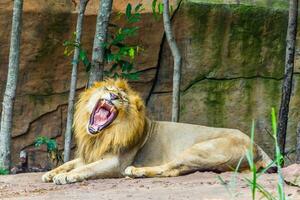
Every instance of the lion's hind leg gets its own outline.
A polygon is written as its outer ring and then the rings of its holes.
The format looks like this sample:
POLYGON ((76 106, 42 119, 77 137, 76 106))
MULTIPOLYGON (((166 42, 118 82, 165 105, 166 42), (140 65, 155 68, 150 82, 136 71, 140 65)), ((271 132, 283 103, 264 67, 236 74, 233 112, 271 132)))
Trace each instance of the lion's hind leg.
POLYGON ((234 147, 230 140, 226 138, 219 138, 195 144, 191 147, 183 152, 175 159, 165 164, 159 166, 147 167, 136 167, 130 166, 125 169, 125 175, 132 177, 168 177, 177 176, 190 173, 197 171, 224 171, 233 170, 236 166, 240 159, 244 154, 242 146, 236 145, 234 147))

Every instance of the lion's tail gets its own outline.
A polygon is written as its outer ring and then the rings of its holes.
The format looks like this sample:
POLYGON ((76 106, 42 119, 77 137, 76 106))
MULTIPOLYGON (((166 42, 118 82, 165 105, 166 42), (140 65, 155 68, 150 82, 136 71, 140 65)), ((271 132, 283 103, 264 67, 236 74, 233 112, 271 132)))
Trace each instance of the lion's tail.
POLYGON ((276 167, 276 166, 272 159, 266 154, 262 148, 257 145, 256 146, 258 157, 256 164, 257 169, 264 168, 270 167, 269 168, 272 170, 266 170, 272 172, 276 167))

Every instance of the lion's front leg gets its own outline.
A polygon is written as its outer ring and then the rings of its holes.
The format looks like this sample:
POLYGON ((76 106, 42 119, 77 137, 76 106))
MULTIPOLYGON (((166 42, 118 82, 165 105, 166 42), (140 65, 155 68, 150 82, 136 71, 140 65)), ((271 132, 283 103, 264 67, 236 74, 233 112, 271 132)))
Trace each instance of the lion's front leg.
POLYGON ((68 162, 46 173, 42 176, 42 181, 45 182, 51 182, 53 179, 53 177, 59 174, 63 173, 68 172, 74 169, 81 161, 80 159, 75 159, 73 160, 68 162))
POLYGON ((116 155, 115 157, 107 158, 79 167, 69 172, 59 174, 53 177, 53 182, 56 184, 66 184, 78 182, 89 179, 102 178, 109 178, 118 177, 120 176, 119 163, 119 159, 116 155))
MULTIPOLYGON (((130 177, 135 178, 150 177, 148 178, 155 177, 174 177, 179 175, 180 174, 180 170, 175 167, 177 166, 173 166, 170 164, 166 164, 164 165, 149 167, 138 167, 130 166, 125 169, 125 175, 130 177)), ((187 168, 185 165, 184 168, 187 168)))

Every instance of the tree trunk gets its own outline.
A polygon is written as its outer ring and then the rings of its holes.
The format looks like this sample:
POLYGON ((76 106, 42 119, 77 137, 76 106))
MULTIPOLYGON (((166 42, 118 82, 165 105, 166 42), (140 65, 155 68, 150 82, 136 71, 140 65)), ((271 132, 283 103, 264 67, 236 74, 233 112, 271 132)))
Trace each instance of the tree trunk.
POLYGON ((13 107, 15 98, 18 76, 19 63, 20 47, 21 29, 22 23, 22 18, 23 0, 14 0, 13 17, 12 21, 11 38, 10 44, 9 63, 8 70, 6 87, 3 99, 2 113, 1 118, 0 141, 0 165, 6 169, 10 169, 10 157, 11 135, 12 127, 13 107))
MULTIPOLYGON (((72 73, 71 77, 70 90, 68 104, 68 108, 67 119, 65 135, 64 154, 64 162, 66 162, 70 160, 71 145, 72 139, 72 129, 74 110, 74 106, 76 89, 77 75, 77 71, 79 56, 80 49, 76 46, 75 49, 73 57, 72 73)), ((79 11, 77 20, 76 33, 76 44, 80 44, 81 39, 83 22, 86 6, 89 0, 80 0, 79 11)))
POLYGON ((182 59, 178 48, 172 31, 171 23, 169 13, 169 0, 165 0, 163 1, 164 5, 163 16, 164 26, 166 37, 171 50, 174 61, 173 83, 172 110, 172 121, 174 122, 178 122, 179 118, 180 97, 180 87, 181 73, 181 69, 182 59))
POLYGON ((300 123, 299 121, 297 128, 296 136, 297 138, 296 155, 296 163, 300 164, 300 123))
POLYGON ((288 122, 289 105, 292 88, 294 65, 295 44, 297 28, 298 0, 289 0, 289 16, 287 34, 286 43, 287 41, 286 48, 285 67, 285 71, 282 89, 281 105, 280 106, 278 122, 278 142, 282 155, 284 155, 286 139, 287 124, 288 122))
POLYGON ((91 87, 94 83, 96 81, 100 81, 103 79, 104 57, 105 50, 104 46, 103 46, 107 39, 107 35, 108 25, 111 13, 113 0, 100 0, 98 12, 97 16, 96 29, 94 39, 92 57, 92 65, 89 77, 88 83, 88 87, 91 87))

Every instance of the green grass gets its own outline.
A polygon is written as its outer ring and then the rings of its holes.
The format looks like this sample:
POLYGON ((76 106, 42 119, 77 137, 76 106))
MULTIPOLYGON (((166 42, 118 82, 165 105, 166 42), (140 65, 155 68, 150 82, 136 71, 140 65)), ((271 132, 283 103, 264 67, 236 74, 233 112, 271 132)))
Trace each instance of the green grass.
MULTIPOLYGON (((275 160, 271 163, 264 169, 262 171, 258 171, 254 159, 254 153, 253 151, 255 143, 254 144, 255 127, 255 123, 256 122, 252 121, 251 132, 251 137, 250 135, 251 143, 250 147, 246 153, 246 157, 251 173, 251 178, 244 178, 244 181, 247 183, 251 190, 252 200, 255 200, 257 196, 257 192, 261 193, 263 197, 269 200, 285 200, 287 199, 285 195, 284 188, 284 182, 282 174, 281 165, 283 162, 283 156, 281 155, 277 140, 277 126, 275 109, 272 108, 271 116, 272 126, 272 139, 274 140, 275 148, 275 160), (274 166, 275 164, 277 168, 278 183, 277 181, 277 197, 268 191, 260 184, 258 182, 259 177, 266 172, 269 168, 274 166)), ((235 170, 233 177, 233 179, 229 185, 218 175, 218 178, 224 186, 225 185, 226 189, 230 194, 232 198, 236 197, 237 192, 233 192, 234 187, 236 187, 236 178, 240 164, 244 158, 241 158, 235 170)))
POLYGON ((232 176, 230 181, 229 182, 228 184, 219 174, 217 177, 221 183, 222 184, 224 185, 228 193, 230 194, 231 198, 231 199, 235 199, 240 193, 238 192, 236 187, 237 183, 237 177, 240 166, 244 158, 243 156, 239 161, 234 171, 234 175, 232 176))
POLYGON ((273 136, 275 143, 275 157, 277 169, 278 180, 277 189, 278 195, 280 200, 285 200, 286 198, 284 191, 284 184, 281 167, 283 162, 283 156, 281 155, 277 139, 277 126, 275 109, 273 107, 272 109, 272 122, 273 136))
POLYGON ((274 163, 275 162, 272 163, 261 172, 260 171, 259 173, 254 160, 254 151, 253 153, 254 145, 254 139, 255 125, 254 121, 252 121, 251 132, 251 142, 250 149, 247 150, 246 155, 247 160, 250 168, 251 174, 251 178, 246 178, 244 179, 249 186, 251 190, 252 200, 255 200, 257 191, 261 193, 263 196, 269 200, 276 200, 276 198, 261 185, 258 182, 258 178, 270 168, 274 163))

